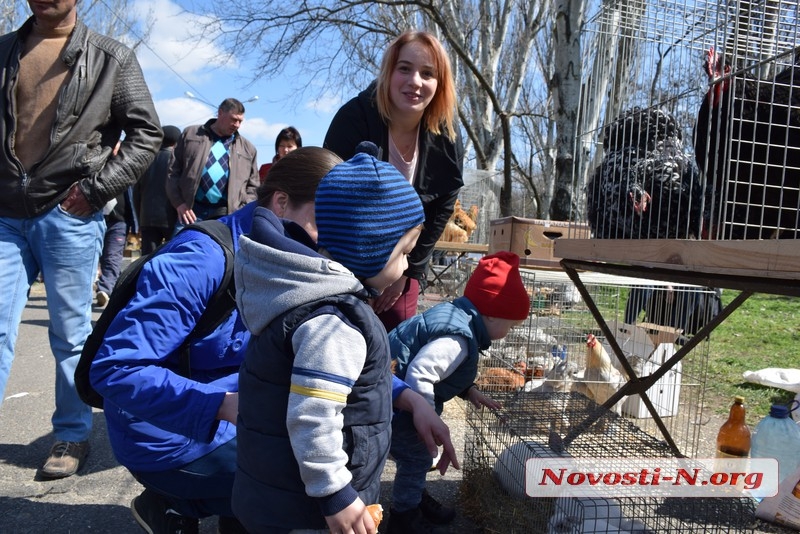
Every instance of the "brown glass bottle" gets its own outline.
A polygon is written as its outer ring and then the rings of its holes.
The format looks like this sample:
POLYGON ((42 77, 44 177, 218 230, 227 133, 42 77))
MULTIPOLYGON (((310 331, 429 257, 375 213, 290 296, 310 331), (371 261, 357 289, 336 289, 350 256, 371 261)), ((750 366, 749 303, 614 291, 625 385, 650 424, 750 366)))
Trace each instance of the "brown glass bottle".
POLYGON ((749 456, 751 443, 751 433, 745 421, 745 415, 744 398, 740 396, 736 396, 730 410, 729 417, 726 422, 722 425, 717 436, 717 450, 716 454, 718 458, 745 458, 749 456))

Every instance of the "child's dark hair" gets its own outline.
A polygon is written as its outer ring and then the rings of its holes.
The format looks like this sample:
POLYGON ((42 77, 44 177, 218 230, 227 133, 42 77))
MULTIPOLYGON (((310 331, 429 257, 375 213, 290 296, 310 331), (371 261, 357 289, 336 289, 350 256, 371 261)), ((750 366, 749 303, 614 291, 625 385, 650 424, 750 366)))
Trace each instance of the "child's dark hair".
POLYGON ((258 201, 260 205, 266 207, 276 191, 281 191, 287 194, 291 203, 297 205, 314 201, 317 187, 324 176, 335 166, 342 162, 341 158, 329 150, 319 147, 305 147, 293 151, 274 163, 261 186, 257 189, 258 201))

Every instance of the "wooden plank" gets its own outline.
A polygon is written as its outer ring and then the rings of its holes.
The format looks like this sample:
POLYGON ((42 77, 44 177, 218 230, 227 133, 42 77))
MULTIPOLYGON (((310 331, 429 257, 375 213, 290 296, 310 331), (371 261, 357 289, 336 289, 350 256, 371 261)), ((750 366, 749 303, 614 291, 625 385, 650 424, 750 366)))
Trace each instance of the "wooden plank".
POLYGON ((439 250, 448 252, 469 253, 484 253, 488 252, 488 244, 464 243, 449 242, 443 241, 438 241, 435 245, 435 250, 439 250))
POLYGON ((602 239, 568 239, 554 241, 554 254, 562 258, 590 262, 598 262, 699 273, 793 280, 800 280, 800 240, 624 240, 602 239))

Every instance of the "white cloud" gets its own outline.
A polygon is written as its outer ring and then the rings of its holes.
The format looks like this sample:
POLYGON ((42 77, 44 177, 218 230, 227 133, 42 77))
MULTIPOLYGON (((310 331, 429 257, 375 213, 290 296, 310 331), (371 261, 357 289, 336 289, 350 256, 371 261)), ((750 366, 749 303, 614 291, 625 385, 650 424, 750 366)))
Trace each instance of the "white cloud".
POLYGON ((240 129, 241 133, 259 147, 260 152, 270 147, 269 152, 274 152, 274 141, 281 129, 289 125, 286 124, 273 124, 260 117, 248 118, 246 113, 245 119, 240 129))
POLYGON ((326 93, 320 98, 294 107, 289 105, 295 93, 295 88, 306 84, 305 78, 310 74, 301 71, 257 80, 249 79, 250 63, 256 59, 248 57, 246 50, 241 58, 228 60, 222 49, 213 42, 214 31, 207 31, 198 39, 202 29, 212 25, 213 19, 210 15, 188 13, 188 9, 210 11, 203 7, 209 0, 191 2, 187 0, 139 0, 127 4, 140 24, 149 28, 147 46, 142 45, 137 48, 137 55, 161 121, 162 125, 174 125, 182 129, 190 125, 202 123, 215 116, 217 104, 225 98, 234 97, 244 101, 258 94, 261 98, 257 101, 245 104, 247 110, 241 133, 257 146, 260 163, 270 161, 274 153, 274 142, 279 130, 291 124, 301 131, 305 145, 321 145, 331 118, 342 101, 332 93, 326 93), (195 94, 200 100, 185 97, 187 91, 195 94))
POLYGON ((157 100, 153 100, 162 125, 174 125, 182 129, 189 125, 202 123, 215 116, 216 110, 196 100, 184 97, 157 100))
POLYGON ((305 108, 311 110, 323 113, 324 114, 331 114, 338 110, 341 105, 341 99, 337 96, 329 92, 317 99, 306 102, 305 108))
MULTIPOLYGON (((188 126, 205 123, 209 119, 215 116, 216 110, 196 100, 184 97, 156 100, 154 103, 162 125, 175 125, 182 130, 188 126)), ((274 142, 279 131, 288 125, 283 123, 271 123, 263 118, 256 116, 250 117, 246 112, 245 117, 239 132, 256 146, 259 154, 258 158, 261 163, 270 161, 274 152, 274 142)))
MULTIPOLYGON (((189 13, 177 4, 169 0, 141 0, 130 4, 136 18, 148 26, 149 35, 146 46, 140 46, 137 51, 137 56, 143 69, 153 74, 167 75, 171 78, 176 74, 195 84, 211 81, 214 76, 213 69, 236 71, 239 63, 214 43, 214 19, 209 16, 189 13)), ((158 76, 150 76, 155 78, 158 83, 158 76)))

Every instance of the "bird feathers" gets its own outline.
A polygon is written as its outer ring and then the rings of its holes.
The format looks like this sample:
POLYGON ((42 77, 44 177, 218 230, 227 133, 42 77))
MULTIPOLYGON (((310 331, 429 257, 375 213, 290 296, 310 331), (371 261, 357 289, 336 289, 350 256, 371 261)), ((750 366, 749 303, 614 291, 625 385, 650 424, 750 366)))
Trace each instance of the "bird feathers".
POLYGON ((695 129, 695 156, 697 164, 706 174, 709 185, 707 193, 709 236, 730 239, 751 239, 781 237, 782 232, 795 237, 798 226, 797 210, 800 206, 798 195, 800 188, 800 66, 796 64, 782 71, 771 79, 761 80, 742 73, 722 77, 731 70, 721 56, 712 50, 708 55, 707 66, 711 85, 698 113, 695 129))
POLYGON ((620 239, 643 238, 681 238, 698 237, 700 233, 703 190, 699 171, 695 163, 684 151, 681 129, 672 115, 658 108, 643 109, 634 107, 604 128, 604 140, 605 156, 601 164, 595 169, 587 186, 588 203, 587 208, 589 223, 595 237, 620 239))
MULTIPOLYGON (((593 334, 587 334, 586 366, 581 377, 576 377, 572 390, 584 395, 598 404, 602 405, 617 392, 625 380, 620 373, 612 364, 611 358, 593 334)), ((619 412, 619 403, 616 403, 614 410, 619 412)))

